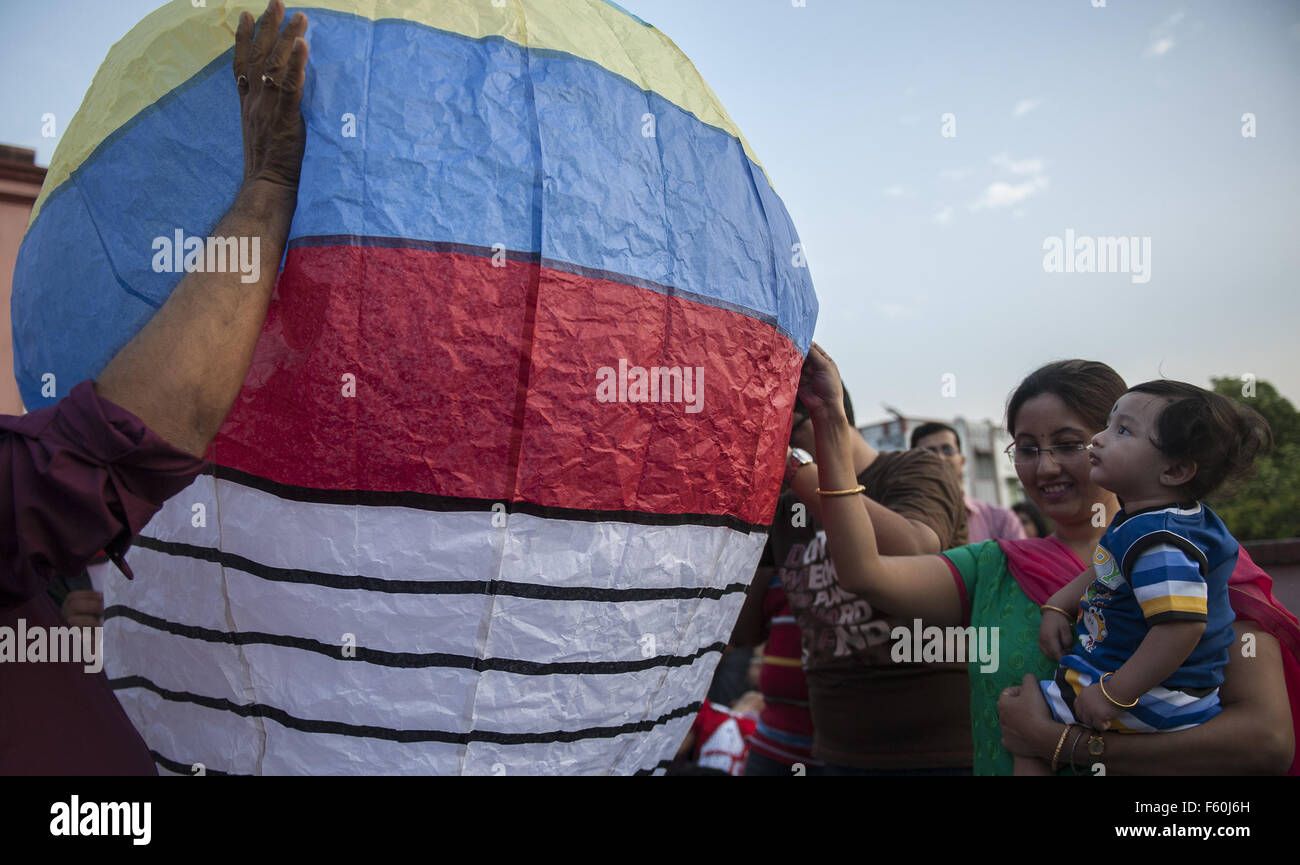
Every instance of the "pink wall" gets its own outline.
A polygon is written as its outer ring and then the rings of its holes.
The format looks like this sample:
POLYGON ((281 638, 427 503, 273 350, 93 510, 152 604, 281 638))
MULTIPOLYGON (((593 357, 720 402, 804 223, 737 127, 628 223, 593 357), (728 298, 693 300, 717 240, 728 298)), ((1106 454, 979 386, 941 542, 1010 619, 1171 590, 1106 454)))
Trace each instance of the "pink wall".
POLYGON ((12 336, 10 317, 10 300, 13 273, 20 244, 26 229, 32 206, 40 190, 47 169, 34 165, 34 152, 26 149, 0 145, 0 414, 20 414, 23 410, 13 373, 12 336))

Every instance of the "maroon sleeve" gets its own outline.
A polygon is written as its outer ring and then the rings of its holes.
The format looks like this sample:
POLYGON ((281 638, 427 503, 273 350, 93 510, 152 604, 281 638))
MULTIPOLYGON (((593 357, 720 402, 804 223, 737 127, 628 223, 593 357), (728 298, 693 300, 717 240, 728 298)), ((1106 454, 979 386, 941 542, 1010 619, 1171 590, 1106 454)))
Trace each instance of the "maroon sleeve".
POLYGON ((0 606, 14 605, 42 591, 55 575, 77 573, 102 549, 118 562, 136 535, 167 499, 189 486, 205 462, 170 445, 129 412, 95 394, 91 382, 85 380, 57 404, 20 417, 0 416, 0 606))

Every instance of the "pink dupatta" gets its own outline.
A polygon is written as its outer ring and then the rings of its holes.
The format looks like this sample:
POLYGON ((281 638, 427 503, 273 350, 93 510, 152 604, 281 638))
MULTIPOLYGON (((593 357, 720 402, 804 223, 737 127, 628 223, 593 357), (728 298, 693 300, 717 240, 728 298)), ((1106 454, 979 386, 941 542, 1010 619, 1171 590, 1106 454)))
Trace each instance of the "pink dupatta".
MULTIPOLYGON (((1297 747, 1288 775, 1300 775, 1300 622, 1272 593, 1272 579, 1254 562, 1243 547, 1229 582, 1230 600, 1238 618, 1255 621, 1268 633, 1277 639, 1281 647, 1284 673, 1297 747)), ((1013 541, 998 540, 999 547, 1007 557, 1008 569, 1026 596, 1035 604, 1042 605, 1057 591, 1080 574, 1086 566, 1067 545, 1053 536, 1048 538, 1013 541)))

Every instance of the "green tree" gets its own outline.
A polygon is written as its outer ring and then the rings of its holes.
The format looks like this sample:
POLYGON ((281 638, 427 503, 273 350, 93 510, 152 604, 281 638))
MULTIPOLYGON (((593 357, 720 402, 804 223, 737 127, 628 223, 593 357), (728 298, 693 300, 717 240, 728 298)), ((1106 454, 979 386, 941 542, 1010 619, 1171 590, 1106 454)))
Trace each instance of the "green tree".
POLYGON ((1231 377, 1212 378, 1213 389, 1254 409, 1267 420, 1273 433, 1274 445, 1272 451, 1256 461, 1254 476, 1240 486, 1232 496, 1211 498, 1210 504, 1239 541, 1300 537, 1300 412, 1268 382, 1231 377))

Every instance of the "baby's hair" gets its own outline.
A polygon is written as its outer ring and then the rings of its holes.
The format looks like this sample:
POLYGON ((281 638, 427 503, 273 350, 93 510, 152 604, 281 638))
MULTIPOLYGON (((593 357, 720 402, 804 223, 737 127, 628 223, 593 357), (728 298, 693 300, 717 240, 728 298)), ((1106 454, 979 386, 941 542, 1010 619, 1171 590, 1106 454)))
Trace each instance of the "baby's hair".
POLYGON ((1162 453, 1175 458, 1195 461, 1197 473, 1184 488, 1186 498, 1200 500, 1217 491, 1229 493, 1234 485, 1250 476, 1255 459, 1272 446, 1272 434, 1267 421, 1254 410, 1232 399, 1187 383, 1167 380, 1156 380, 1133 386, 1129 391, 1150 394, 1170 400, 1159 416, 1152 442, 1162 453))

